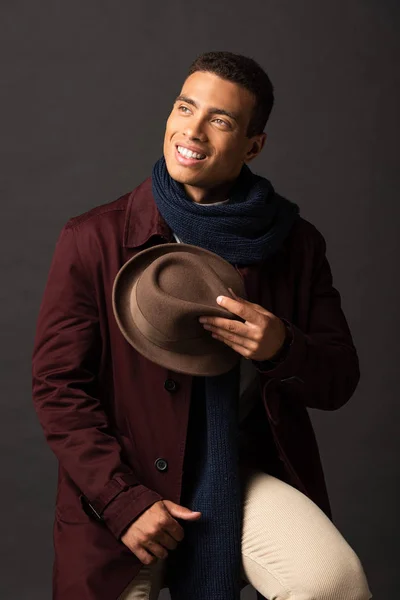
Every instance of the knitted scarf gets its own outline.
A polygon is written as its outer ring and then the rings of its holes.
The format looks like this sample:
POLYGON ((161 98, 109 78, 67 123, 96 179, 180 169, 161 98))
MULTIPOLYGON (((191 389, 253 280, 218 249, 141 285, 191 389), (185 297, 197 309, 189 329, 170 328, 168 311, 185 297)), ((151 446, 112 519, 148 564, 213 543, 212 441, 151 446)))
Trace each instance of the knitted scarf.
MULTIPOLYGON (((170 552, 167 561, 167 582, 172 600, 240 600, 242 507, 243 501, 238 471, 238 416, 240 360, 232 370, 219 376, 193 377, 189 422, 184 463, 181 504, 202 513, 201 519, 194 522, 179 520, 185 532, 184 538, 175 550, 170 552)), ((158 210, 169 226, 183 242, 199 246, 216 253, 232 264, 259 263, 278 251, 299 214, 299 206, 276 194, 270 182, 265 178, 255 175, 244 165, 229 194, 229 203, 203 206, 192 201, 186 194, 183 186, 169 175, 163 156, 153 167, 152 178, 153 193, 158 210)))
POLYGON ((166 167, 165 159, 161 157, 153 167, 152 178, 153 195, 159 211, 166 222, 184 243, 196 245, 214 252, 232 264, 243 264, 258 263, 275 253, 282 245, 299 213, 299 206, 277 194, 269 180, 261 176, 255 175, 245 163, 238 177, 230 192, 228 204, 204 205, 194 202, 186 196, 183 185, 171 178, 166 167))

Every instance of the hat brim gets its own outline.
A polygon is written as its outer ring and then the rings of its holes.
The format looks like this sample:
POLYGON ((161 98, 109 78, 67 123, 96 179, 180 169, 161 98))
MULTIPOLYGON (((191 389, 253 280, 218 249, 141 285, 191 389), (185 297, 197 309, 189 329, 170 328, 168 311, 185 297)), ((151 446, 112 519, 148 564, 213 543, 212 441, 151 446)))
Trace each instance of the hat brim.
MULTIPOLYGON (((194 354, 172 352, 156 345, 145 337, 139 330, 132 317, 130 307, 131 291, 144 269, 161 255, 171 251, 183 251, 187 252, 189 247, 192 251, 202 254, 206 253, 225 261, 221 257, 205 249, 192 245, 180 243, 168 243, 156 245, 140 252, 127 261, 119 271, 114 281, 112 292, 112 306, 115 318, 120 329, 127 342, 142 355, 154 363, 176 372, 201 376, 213 376, 222 374, 231 370, 240 359, 240 355, 234 350, 222 342, 210 336, 210 352, 195 355, 196 348, 193 349, 194 354)), ((237 277, 237 289, 242 290, 241 296, 246 297, 244 285, 238 272, 237 277)))

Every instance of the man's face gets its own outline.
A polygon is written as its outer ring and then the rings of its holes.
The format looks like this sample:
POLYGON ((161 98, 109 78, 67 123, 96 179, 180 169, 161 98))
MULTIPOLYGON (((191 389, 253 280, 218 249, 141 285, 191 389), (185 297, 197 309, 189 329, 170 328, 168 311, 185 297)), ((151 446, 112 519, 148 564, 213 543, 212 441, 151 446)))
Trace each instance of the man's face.
POLYGON ((235 180, 239 174, 244 161, 247 162, 259 153, 265 140, 265 133, 249 138, 245 136, 255 101, 254 95, 241 86, 221 78, 212 73, 199 71, 194 73, 187 78, 167 120, 164 141, 164 155, 168 171, 172 178, 185 185, 197 188, 211 189, 235 180), (196 156, 187 156, 190 150, 197 152, 196 156))

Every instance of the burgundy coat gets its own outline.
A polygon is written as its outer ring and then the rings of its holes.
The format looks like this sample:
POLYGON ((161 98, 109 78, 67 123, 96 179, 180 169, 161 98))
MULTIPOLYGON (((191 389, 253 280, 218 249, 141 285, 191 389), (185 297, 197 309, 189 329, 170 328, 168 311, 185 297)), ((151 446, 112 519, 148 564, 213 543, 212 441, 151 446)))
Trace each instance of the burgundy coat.
MULTIPOLYGON (((141 562, 120 540, 121 533, 141 513, 154 502, 164 498, 180 503, 182 475, 192 376, 173 372, 146 359, 131 347, 120 332, 112 313, 111 294, 114 279, 121 266, 132 256, 146 247, 176 240, 155 206, 150 177, 132 192, 69 220, 63 228, 56 246, 39 314, 33 352, 33 402, 47 441, 59 461, 54 536, 53 599, 58 600, 115 600, 141 568, 141 562)), ((334 287, 323 236, 310 222, 299 218, 281 251, 261 265, 236 266, 244 281, 248 300, 261 305, 289 323, 293 338, 286 360, 270 370, 258 371, 259 386, 255 390, 281 466, 281 477, 308 496, 332 519, 331 512, 318 449, 307 407, 335 411, 350 399, 359 381, 358 357, 341 305, 340 295, 334 287)), ((257 453, 261 464, 269 465, 267 437, 258 440, 257 453)))

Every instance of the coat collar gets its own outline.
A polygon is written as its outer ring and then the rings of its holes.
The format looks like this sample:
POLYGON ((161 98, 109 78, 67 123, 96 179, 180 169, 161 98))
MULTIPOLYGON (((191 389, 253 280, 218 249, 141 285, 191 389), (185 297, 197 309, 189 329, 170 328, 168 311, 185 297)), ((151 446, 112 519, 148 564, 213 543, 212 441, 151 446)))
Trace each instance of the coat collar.
POLYGON ((129 248, 136 248, 143 245, 153 236, 161 236, 167 242, 174 242, 175 240, 171 229, 161 215, 156 205, 152 191, 152 180, 149 176, 145 181, 132 191, 128 198, 124 228, 123 246, 129 248))

